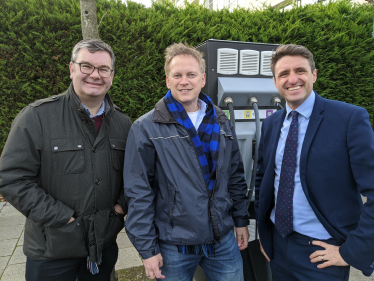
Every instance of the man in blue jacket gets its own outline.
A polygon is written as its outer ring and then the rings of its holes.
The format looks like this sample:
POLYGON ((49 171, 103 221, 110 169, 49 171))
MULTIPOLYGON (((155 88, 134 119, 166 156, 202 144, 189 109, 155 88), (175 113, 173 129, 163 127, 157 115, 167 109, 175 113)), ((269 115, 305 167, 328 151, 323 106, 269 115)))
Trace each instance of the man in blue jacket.
POLYGON ((374 137, 370 125, 367 111, 362 108, 341 102, 324 99, 313 91, 313 85, 317 78, 317 73, 312 53, 303 46, 290 44, 278 47, 272 58, 271 66, 275 85, 281 95, 286 101, 286 108, 265 119, 262 125, 262 132, 259 151, 259 162, 256 181, 256 198, 255 205, 263 254, 269 261, 275 280, 349 280, 349 264, 360 270, 368 277, 372 274, 374 265, 374 137), (367 203, 363 205, 360 193, 367 198, 367 203))
POLYGON ((180 43, 167 47, 165 68, 168 91, 165 97, 158 102, 153 110, 138 119, 130 130, 127 142, 125 167, 124 171, 125 191, 129 209, 126 224, 126 230, 131 241, 142 257, 147 276, 153 278, 178 281, 185 280, 192 280, 196 267, 200 264, 209 280, 243 281, 243 269, 240 251, 247 247, 249 237, 246 187, 243 166, 235 133, 225 114, 200 90, 205 84, 205 62, 201 53, 192 48, 180 43), (236 240, 232 230, 236 226, 236 240))

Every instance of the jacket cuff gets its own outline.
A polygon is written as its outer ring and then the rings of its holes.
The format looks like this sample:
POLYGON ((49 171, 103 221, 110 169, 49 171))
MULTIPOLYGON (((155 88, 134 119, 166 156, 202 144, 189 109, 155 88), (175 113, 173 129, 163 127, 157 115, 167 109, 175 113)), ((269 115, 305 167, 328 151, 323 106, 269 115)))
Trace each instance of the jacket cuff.
POLYGON ((155 248, 153 250, 145 251, 139 251, 139 253, 143 260, 150 258, 159 254, 160 253, 160 249, 158 244, 156 244, 155 248))
POLYGON ((249 225, 249 219, 235 219, 234 217, 234 221, 235 227, 245 227, 249 225))
POLYGON ((339 252, 344 261, 350 265, 361 271, 366 276, 371 276, 373 272, 374 268, 374 261, 366 261, 365 263, 359 260, 352 255, 347 248, 349 248, 344 244, 339 248, 339 252))

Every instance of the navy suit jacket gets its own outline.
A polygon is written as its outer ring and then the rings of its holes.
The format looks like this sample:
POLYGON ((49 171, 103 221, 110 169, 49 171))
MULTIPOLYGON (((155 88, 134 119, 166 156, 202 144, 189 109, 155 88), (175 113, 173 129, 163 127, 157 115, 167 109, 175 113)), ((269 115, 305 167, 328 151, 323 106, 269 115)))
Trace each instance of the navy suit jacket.
MULTIPOLYGON (((311 207, 322 224, 333 238, 342 244, 340 251, 342 258, 350 265, 360 270, 367 276, 372 274, 374 266, 374 135, 370 125, 368 113, 363 108, 337 101, 325 99, 316 94, 315 103, 306 133, 300 157, 300 175, 302 187, 311 207), (363 204, 360 194, 367 196, 367 203, 363 204)), ((274 204, 274 178, 275 156, 281 129, 287 111, 283 109, 265 119, 262 125, 257 174, 256 178, 255 209, 261 243, 268 257, 272 260, 272 232, 270 214, 274 204)))

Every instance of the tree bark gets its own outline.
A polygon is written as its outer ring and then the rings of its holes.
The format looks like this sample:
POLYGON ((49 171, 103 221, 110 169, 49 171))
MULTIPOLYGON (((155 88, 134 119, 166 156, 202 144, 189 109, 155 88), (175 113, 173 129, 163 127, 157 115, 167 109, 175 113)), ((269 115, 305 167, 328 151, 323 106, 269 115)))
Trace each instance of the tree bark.
POLYGON ((99 37, 97 21, 97 11, 96 0, 80 0, 81 14, 81 22, 83 39, 100 39, 99 37))

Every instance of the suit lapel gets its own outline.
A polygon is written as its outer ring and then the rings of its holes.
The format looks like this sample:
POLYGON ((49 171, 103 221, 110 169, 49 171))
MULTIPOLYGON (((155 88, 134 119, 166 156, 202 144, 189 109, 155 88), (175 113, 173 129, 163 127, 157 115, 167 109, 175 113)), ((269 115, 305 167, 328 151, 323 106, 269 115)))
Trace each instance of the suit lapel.
POLYGON ((300 178, 302 186, 306 196, 308 197, 308 191, 306 187, 306 176, 307 160, 310 148, 311 145, 323 118, 322 112, 324 111, 324 100, 316 92, 316 96, 315 103, 313 109, 306 132, 300 157, 300 178))
POLYGON ((280 135, 280 132, 286 116, 286 109, 282 109, 283 111, 279 116, 278 118, 273 121, 272 134, 270 139, 271 141, 270 145, 271 151, 269 162, 269 167, 274 167, 275 163, 275 159, 276 153, 277 148, 280 135))

